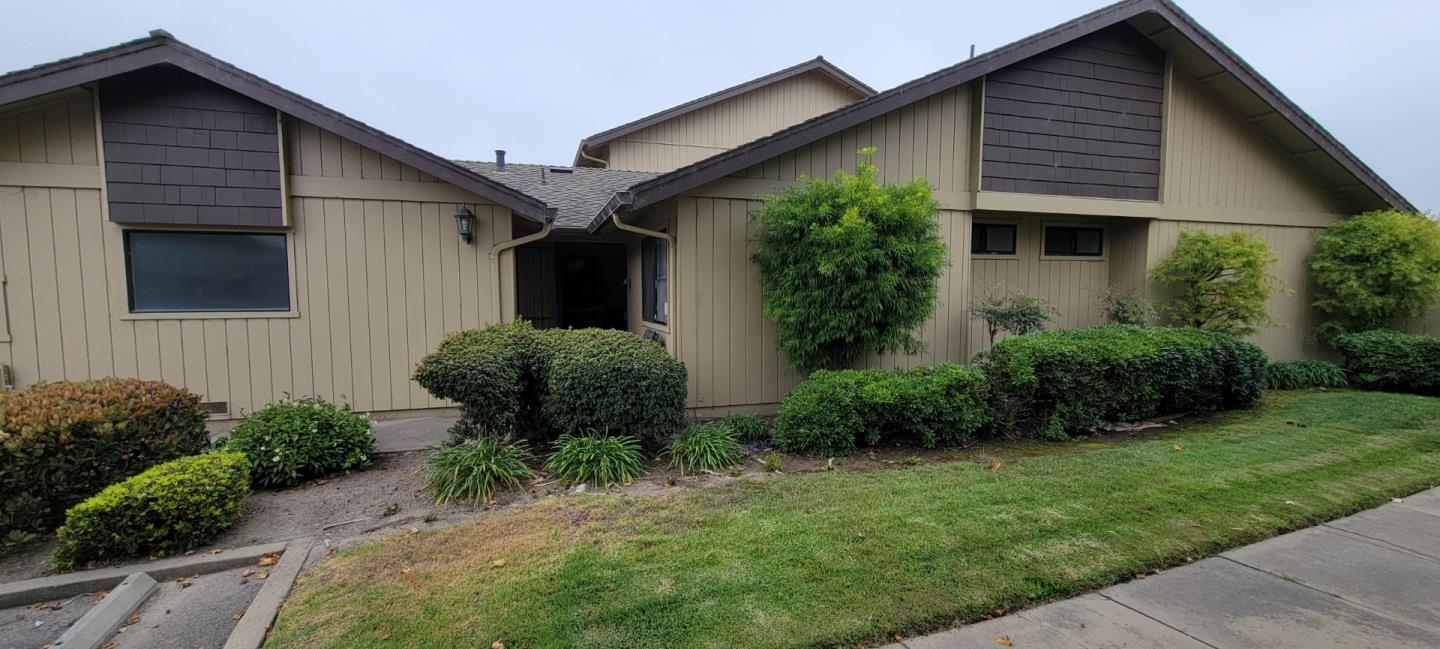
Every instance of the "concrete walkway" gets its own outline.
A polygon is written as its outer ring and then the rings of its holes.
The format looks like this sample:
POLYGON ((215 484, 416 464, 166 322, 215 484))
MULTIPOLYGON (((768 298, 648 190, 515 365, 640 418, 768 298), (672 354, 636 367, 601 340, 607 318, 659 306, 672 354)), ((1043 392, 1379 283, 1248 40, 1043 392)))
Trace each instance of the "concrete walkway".
POLYGON ((374 423, 372 430, 376 438, 377 451, 382 453, 424 450, 439 445, 447 439, 449 428, 458 420, 458 416, 453 414, 439 414, 379 421, 374 423))
POLYGON ((1100 648, 1145 647, 1207 648, 1290 647, 1310 649, 1375 647, 1387 649, 1440 647, 1440 492, 1437 488, 1343 519, 1279 537, 1092 594, 941 633, 906 640, 883 649, 946 649, 1006 647, 1100 648))

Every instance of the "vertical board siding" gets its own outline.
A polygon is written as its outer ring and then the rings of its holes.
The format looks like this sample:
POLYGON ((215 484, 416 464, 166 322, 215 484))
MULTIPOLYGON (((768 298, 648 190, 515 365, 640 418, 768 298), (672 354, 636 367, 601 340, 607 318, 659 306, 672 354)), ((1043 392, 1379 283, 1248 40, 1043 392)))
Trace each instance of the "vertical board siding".
MULTIPOLYGON (((1016 255, 996 257, 971 255, 973 293, 977 296, 998 292, 1020 290, 1044 300, 1059 312, 1047 325, 1046 329, 1064 329, 1091 326, 1104 323, 1107 317, 1095 297, 1095 291, 1111 285, 1111 266, 1125 258, 1127 251, 1115 245, 1116 233, 1126 228, 1096 219, 1046 217, 1031 215, 1016 217, 985 215, 976 220, 1016 224, 1017 228, 1016 255), (1097 260, 1055 259, 1042 257, 1043 228, 1046 223, 1102 226, 1106 228, 1103 242, 1105 257, 1097 260)), ((968 358, 990 346, 986 324, 972 319, 968 324, 968 358)), ((1004 338, 1004 333, 997 335, 997 341, 1004 338)))
MULTIPOLYGON (((1151 235, 1148 241, 1148 267, 1152 269, 1172 253, 1182 230, 1201 230, 1216 234, 1224 234, 1235 231, 1249 232, 1262 238, 1279 260, 1270 270, 1286 288, 1273 295, 1268 304, 1269 313, 1277 323, 1252 336, 1251 340, 1262 347, 1273 360, 1284 360, 1324 355, 1323 350, 1316 348, 1310 341, 1316 326, 1324 320, 1312 306, 1314 290, 1308 270, 1308 259, 1313 249, 1315 239, 1323 230, 1316 228, 1278 226, 1259 226, 1173 221, 1156 221, 1151 223, 1151 235)), ((1173 290, 1152 280, 1149 284, 1150 295, 1158 303, 1173 295, 1173 290)))
MULTIPOLYGON (((469 205, 477 217, 474 245, 464 245, 454 231, 455 203, 289 198, 297 317, 127 319, 123 228, 105 219, 100 189, 0 187, 0 265, 4 271, 9 340, 0 342, 0 360, 13 365, 18 385, 116 375, 165 380, 199 393, 208 401, 228 401, 232 418, 283 396, 315 395, 350 403, 359 410, 413 409, 446 406, 408 379, 415 363, 451 331, 494 322, 492 245, 511 238, 511 218, 508 209, 478 201, 469 205)), ((286 121, 291 171, 355 176, 365 179, 434 182, 431 178, 303 122, 286 121), (339 154, 326 163, 327 146, 339 154)), ((43 110, 0 118, 0 160, 23 150, 26 162, 52 162, 60 148, 45 145, 63 135, 69 163, 97 161, 91 104, 89 99, 58 105, 89 120, 90 129, 74 127, 75 120, 45 119, 43 110), (89 157, 79 154, 81 137, 88 137, 89 157)))
POLYGON ((639 171, 668 172, 854 102, 859 98, 854 91, 844 87, 820 73, 809 73, 759 88, 713 105, 687 113, 624 136, 609 143, 609 168, 639 171))
POLYGON ((96 165, 97 159, 93 98, 86 96, 0 117, 0 162, 15 162, 76 165, 96 165))
POLYGON ((1335 193, 1327 189, 1292 157, 1267 140, 1261 132, 1236 111, 1177 68, 1172 76, 1166 122, 1168 131, 1163 183, 1164 201, 1169 204, 1193 207, 1233 208, 1320 213, 1341 215, 1350 213, 1349 206, 1335 193))
POLYGON ((942 92, 753 166, 734 175, 745 178, 790 181, 802 176, 827 177, 840 170, 855 172, 859 161, 857 151, 868 146, 877 148, 872 161, 878 168, 881 179, 888 183, 903 183, 915 178, 926 178, 938 192, 970 192, 971 105, 971 87, 967 85, 942 92))
MULTIPOLYGON (((675 223, 680 245, 675 279, 682 310, 678 312, 681 357, 689 373, 689 407, 696 408, 763 406, 777 403, 802 378, 778 351, 776 326, 763 316, 760 277, 751 257, 755 226, 749 214, 761 204, 753 200, 684 197, 679 201, 675 223)), ((897 368, 948 361, 962 362, 968 357, 966 308, 969 300, 969 273, 968 260, 970 220, 968 212, 940 211, 936 216, 939 235, 950 246, 952 261, 939 278, 936 314, 915 332, 925 348, 917 355, 891 354, 867 356, 856 363, 856 367, 897 368)))

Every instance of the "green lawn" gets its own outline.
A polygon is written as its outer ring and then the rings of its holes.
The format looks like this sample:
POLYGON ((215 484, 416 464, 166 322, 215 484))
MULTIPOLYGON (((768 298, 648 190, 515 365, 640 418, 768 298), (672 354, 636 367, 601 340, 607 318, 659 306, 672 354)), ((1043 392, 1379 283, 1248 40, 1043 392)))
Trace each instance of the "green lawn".
POLYGON ((1375 505, 1440 483, 1440 398, 1340 391, 1272 394, 1257 411, 1232 413, 1137 442, 1107 447, 1060 444, 992 469, 969 462, 860 473, 830 472, 758 480, 666 497, 564 497, 525 507, 472 524, 368 544, 343 553, 304 578, 279 618, 268 647, 378 647, 487 646, 501 638, 509 649, 564 647, 826 647, 881 643, 895 633, 910 635, 983 618, 992 611, 1065 597, 1375 505))

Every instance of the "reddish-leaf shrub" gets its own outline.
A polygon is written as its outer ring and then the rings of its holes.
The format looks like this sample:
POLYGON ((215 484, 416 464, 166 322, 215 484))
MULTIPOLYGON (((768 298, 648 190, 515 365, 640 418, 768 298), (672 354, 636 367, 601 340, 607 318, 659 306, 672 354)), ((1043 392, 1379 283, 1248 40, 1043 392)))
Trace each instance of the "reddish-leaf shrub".
POLYGON ((14 530, 48 532, 61 522, 67 509, 114 483, 141 472, 156 464, 201 451, 209 444, 198 396, 158 381, 108 378, 89 381, 48 383, 0 394, 0 534, 14 530))

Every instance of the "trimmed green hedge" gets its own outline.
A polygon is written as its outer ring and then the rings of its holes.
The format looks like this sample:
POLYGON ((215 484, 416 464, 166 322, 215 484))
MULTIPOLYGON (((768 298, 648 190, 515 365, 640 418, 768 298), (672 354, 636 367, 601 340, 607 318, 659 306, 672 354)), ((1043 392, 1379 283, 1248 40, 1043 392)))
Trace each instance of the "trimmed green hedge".
POLYGON ((187 457, 158 465, 107 488, 68 510, 64 524, 57 531, 58 544, 54 557, 56 568, 67 570, 88 562, 106 559, 180 552, 212 541, 239 520, 249 488, 248 466, 244 454, 223 451, 187 457))
POLYGON ((917 442, 927 448, 964 444, 987 424, 991 414, 986 402, 986 381, 980 372, 951 362, 899 371, 873 370, 817 371, 789 392, 781 405, 773 433, 774 445, 785 451, 828 455, 845 454, 861 444, 870 446, 889 441, 917 442))
POLYGON ((375 454, 375 439, 371 430, 373 424, 366 415, 354 412, 349 405, 336 405, 314 397, 272 402, 247 416, 225 437, 217 442, 217 447, 242 452, 249 458, 251 478, 256 486, 284 486, 297 484, 307 479, 370 466, 375 454))
POLYGON ((538 330, 523 321, 453 334, 419 364, 413 378, 435 396, 460 403, 470 431, 525 438, 537 445, 547 445, 562 434, 576 435, 591 431, 620 436, 633 436, 655 446, 685 426, 686 371, 684 365, 660 347, 626 331, 600 329, 538 330))
POLYGON ((1349 374, 1350 382, 1353 386, 1367 389, 1432 394, 1440 393, 1440 340, 1427 336, 1384 330, 1372 330, 1358 333, 1338 335, 1333 342, 1335 349, 1343 355, 1343 365, 1349 374))
POLYGON ((20 390, 0 393, 0 536, 11 531, 48 532, 61 522, 67 509, 111 484, 168 460, 200 452, 209 444, 199 397, 159 381, 109 378, 93 381, 43 383, 20 390))
POLYGON ((1262 393, 1267 356, 1258 346, 1228 335, 1189 328, 1106 325, 1088 328, 1045 332, 1007 338, 979 356, 978 363, 991 382, 998 429, 1005 434, 1036 435, 1055 440, 1090 430, 1108 421, 1129 421, 1181 411, 1203 412, 1256 405, 1262 393))

